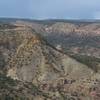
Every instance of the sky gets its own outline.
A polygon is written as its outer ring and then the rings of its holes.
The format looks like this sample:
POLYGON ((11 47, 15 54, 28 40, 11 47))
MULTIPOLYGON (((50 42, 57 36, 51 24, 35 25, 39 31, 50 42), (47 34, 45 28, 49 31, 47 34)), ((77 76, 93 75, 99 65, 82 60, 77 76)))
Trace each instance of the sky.
POLYGON ((0 17, 18 18, 23 18, 40 19, 100 19, 100 0, 0 0, 0 17))

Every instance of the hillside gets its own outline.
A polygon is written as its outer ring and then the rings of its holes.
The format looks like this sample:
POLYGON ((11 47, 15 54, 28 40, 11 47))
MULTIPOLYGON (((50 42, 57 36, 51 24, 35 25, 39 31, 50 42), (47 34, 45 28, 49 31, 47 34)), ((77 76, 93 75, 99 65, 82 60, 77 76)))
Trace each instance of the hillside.
POLYGON ((99 87, 100 83, 100 65, 99 52, 100 50, 99 45, 100 41, 99 34, 99 24, 87 25, 82 25, 84 24, 78 25, 78 24, 58 22, 47 25, 42 23, 36 22, 18 21, 16 22, 9 23, 5 24, 2 24, 0 30, 0 74, 0 86, 1 84, 0 91, 0 98, 4 98, 6 100, 6 97, 11 99, 12 100, 17 100, 17 98, 20 100, 75 100, 91 100, 91 98, 98 98, 92 100, 98 100, 100 99, 99 95, 100 91, 99 87), (92 97, 92 92, 97 92, 96 97, 92 97), (77 53, 75 47, 80 48, 82 48, 82 51, 77 51, 77 53), (77 44, 79 41, 83 41, 83 43, 77 44), (60 43, 61 47, 58 47, 60 43), (11 95, 10 91, 13 91, 11 95), (94 34, 96 31, 98 33, 94 34), (91 50, 90 51, 91 48, 95 48, 91 50), (3 86, 3 83, 7 83, 5 84, 3 86), (89 31, 89 27, 90 25, 90 29, 89 31), (83 31, 80 30, 85 30, 83 31), (92 34, 91 31, 93 32, 92 34))

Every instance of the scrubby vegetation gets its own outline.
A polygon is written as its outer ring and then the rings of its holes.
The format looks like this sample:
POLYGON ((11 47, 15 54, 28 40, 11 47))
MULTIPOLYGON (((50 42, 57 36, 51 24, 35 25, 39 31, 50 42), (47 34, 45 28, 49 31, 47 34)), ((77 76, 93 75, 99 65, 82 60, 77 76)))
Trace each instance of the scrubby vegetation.
POLYGON ((0 100, 93 100, 100 100, 100 91, 99 87, 100 83, 100 78, 99 80, 100 74, 100 36, 99 29, 100 25, 99 24, 76 22, 61 20, 56 20, 38 21, 24 20, 16 22, 14 19, 15 24, 6 23, 1 23, 0 26, 0 100), (99 98, 99 99, 93 99, 95 98, 99 98), (94 72, 96 73, 91 73, 94 72))
POLYGON ((17 27, 18 26, 15 26, 9 23, 7 24, 8 23, 3 23, 1 24, 0 25, 0 30, 9 29, 13 29, 17 27))
POLYGON ((78 61, 86 65, 90 68, 94 70, 96 72, 98 72, 100 69, 99 65, 100 63, 100 58, 93 57, 84 55, 74 54, 76 55, 71 55, 71 57, 72 57, 78 61))

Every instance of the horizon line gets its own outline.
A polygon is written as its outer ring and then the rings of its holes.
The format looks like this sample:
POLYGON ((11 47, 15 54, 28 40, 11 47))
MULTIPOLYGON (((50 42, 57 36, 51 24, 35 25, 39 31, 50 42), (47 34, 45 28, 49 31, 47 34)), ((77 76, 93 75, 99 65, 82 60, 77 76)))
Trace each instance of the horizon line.
POLYGON ((61 18, 63 19, 59 18, 32 18, 18 17, 0 17, 0 19, 9 19, 22 20, 34 20, 41 21, 48 20, 46 21, 52 20, 50 21, 55 20, 59 20, 72 21, 100 21, 100 19, 95 19, 89 18, 85 19, 79 18, 61 18))

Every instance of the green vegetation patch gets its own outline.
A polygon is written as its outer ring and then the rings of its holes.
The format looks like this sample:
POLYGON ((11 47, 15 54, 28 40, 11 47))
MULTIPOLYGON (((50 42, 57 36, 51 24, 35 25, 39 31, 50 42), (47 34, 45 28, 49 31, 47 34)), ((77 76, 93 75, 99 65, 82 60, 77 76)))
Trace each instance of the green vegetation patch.
POLYGON ((95 57, 88 56, 84 55, 75 54, 70 56, 72 57, 78 61, 88 66, 88 67, 92 69, 96 72, 98 72, 98 70, 100 70, 99 66, 97 65, 100 63, 100 59, 95 57))

